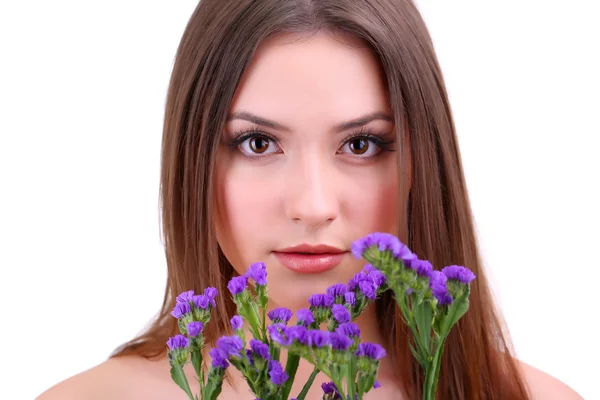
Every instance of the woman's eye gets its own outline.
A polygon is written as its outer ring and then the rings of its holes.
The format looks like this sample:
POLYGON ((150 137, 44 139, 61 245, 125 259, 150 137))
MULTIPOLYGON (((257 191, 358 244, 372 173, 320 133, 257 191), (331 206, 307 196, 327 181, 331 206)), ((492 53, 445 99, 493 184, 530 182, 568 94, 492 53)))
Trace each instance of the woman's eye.
POLYGON ((248 138, 241 143, 240 147, 243 152, 248 155, 262 155, 271 154, 278 151, 278 147, 276 143, 270 139, 263 136, 256 135, 248 138))
POLYGON ((357 137, 349 140, 343 145, 342 151, 351 154, 365 157, 372 156, 378 153, 380 150, 379 146, 372 141, 367 138, 363 137, 357 137))

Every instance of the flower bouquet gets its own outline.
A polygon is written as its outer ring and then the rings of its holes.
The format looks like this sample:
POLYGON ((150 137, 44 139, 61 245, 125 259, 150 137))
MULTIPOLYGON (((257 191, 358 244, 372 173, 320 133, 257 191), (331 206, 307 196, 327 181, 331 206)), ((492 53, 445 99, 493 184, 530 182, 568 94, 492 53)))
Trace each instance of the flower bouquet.
POLYGON ((361 342, 359 327, 352 322, 373 301, 386 290, 391 290, 407 325, 413 333, 415 345, 410 347, 425 373, 423 399, 434 400, 444 344, 452 327, 467 312, 469 305, 470 283, 476 276, 466 267, 450 265, 437 272, 427 260, 421 260, 392 234, 374 233, 352 243, 352 252, 355 257, 364 259, 369 263, 346 284, 339 283, 327 288, 326 293, 312 295, 309 299, 310 308, 296 310, 296 325, 287 325, 293 315, 291 309, 279 308, 266 312, 268 300, 266 265, 260 262, 252 264, 244 276, 234 277, 227 285, 239 312, 231 320, 233 335, 220 337, 208 353, 212 360, 209 369, 203 364, 204 344, 202 333, 203 327, 209 322, 217 293, 216 288, 206 288, 203 294, 195 295, 193 291, 181 293, 171 314, 178 319, 180 333, 167 341, 168 353, 172 379, 191 399, 216 400, 220 394, 226 369, 231 365, 240 371, 251 391, 260 400, 288 400, 300 359, 305 359, 315 368, 300 392, 290 399, 304 400, 318 372, 325 374, 332 381, 322 385, 324 400, 343 399, 362 399, 366 393, 381 386, 376 378, 380 359, 387 354, 379 344, 361 342), (193 394, 182 367, 191 361, 200 387, 200 397, 193 394), (280 362, 281 349, 287 350, 287 361, 285 367, 280 362), (244 324, 252 337, 247 344, 244 324), (254 291, 249 288, 249 280, 254 281, 254 291))

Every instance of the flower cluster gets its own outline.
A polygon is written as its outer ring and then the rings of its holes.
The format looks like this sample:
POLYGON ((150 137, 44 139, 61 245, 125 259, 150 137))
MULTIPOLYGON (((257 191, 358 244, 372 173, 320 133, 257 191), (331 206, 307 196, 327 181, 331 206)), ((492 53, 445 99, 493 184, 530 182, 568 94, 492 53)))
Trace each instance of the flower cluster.
POLYGON ((411 350, 425 371, 424 398, 431 399, 435 398, 435 393, 444 343, 451 329, 468 310, 469 304, 470 284, 475 278, 475 274, 465 266, 453 265, 448 266, 436 271, 429 261, 421 259, 396 237, 386 233, 373 233, 352 243, 352 253, 357 258, 363 258, 369 262, 371 267, 381 272, 386 278, 388 287, 394 292, 394 297, 408 326, 413 334, 416 346, 411 350))
MULTIPOLYGON (((205 326, 210 320, 211 311, 216 307, 215 299, 218 293, 217 288, 207 287, 202 294, 196 295, 193 290, 186 291, 178 295, 175 300, 175 305, 171 312, 172 317, 177 318, 180 333, 168 339, 167 344, 168 350, 167 354, 171 369, 171 375, 176 384, 185 391, 189 398, 193 398, 190 386, 183 372, 183 367, 190 357, 194 368, 198 376, 203 378, 202 354, 204 346, 202 332, 205 326)), ((223 378, 223 374, 213 373, 212 381, 217 382, 223 378)))
POLYGON ((420 259, 393 235, 374 233, 353 243, 352 250, 355 257, 364 259, 369 263, 346 283, 339 283, 328 287, 324 293, 316 293, 308 298, 309 308, 298 309, 295 314, 295 325, 290 325, 295 313, 285 307, 266 310, 268 301, 266 264, 259 262, 252 264, 244 275, 233 277, 227 286, 238 311, 230 320, 232 334, 220 337, 207 353, 212 361, 205 376, 203 331, 216 304, 217 289, 207 287, 202 294, 197 295, 191 290, 178 295, 171 313, 177 320, 180 333, 170 338, 167 343, 172 378, 186 393, 191 400, 198 400, 191 392, 183 367, 191 358, 200 386, 200 398, 216 399, 220 392, 226 371, 231 366, 240 371, 253 394, 259 399, 288 400, 300 359, 305 359, 315 367, 301 391, 293 400, 303 400, 319 371, 329 377, 332 381, 322 385, 324 399, 361 400, 366 392, 381 386, 376 378, 381 358, 386 356, 385 348, 377 344, 362 342, 360 329, 353 321, 386 290, 392 290, 403 316, 415 339, 413 353, 425 370, 424 399, 434 399, 443 344, 451 328, 467 310, 470 284, 476 276, 464 266, 450 265, 437 272, 429 261, 420 259), (280 354, 284 349, 287 353, 286 365, 281 365, 280 354), (252 338, 247 342, 249 332, 252 338))
POLYGON ((429 261, 420 259, 403 243, 396 237, 390 234, 382 233, 374 233, 352 243, 352 253, 357 258, 365 258, 390 280, 390 286, 404 288, 408 295, 417 294, 430 295, 434 297, 439 305, 450 305, 455 297, 463 295, 468 286, 475 278, 475 274, 466 267, 455 265, 445 267, 440 271, 434 270, 432 265, 429 261))

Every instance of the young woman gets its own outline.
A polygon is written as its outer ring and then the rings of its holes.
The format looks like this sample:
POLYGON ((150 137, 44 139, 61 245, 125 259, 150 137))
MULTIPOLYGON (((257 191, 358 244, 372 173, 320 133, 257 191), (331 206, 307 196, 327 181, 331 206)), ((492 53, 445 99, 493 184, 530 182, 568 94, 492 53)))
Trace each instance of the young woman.
MULTIPOLYGON (((256 260, 267 263, 271 307, 306 308, 308 297, 335 283, 345 282, 364 266, 349 253, 351 242, 373 231, 397 234, 420 258, 430 260, 437 269, 450 264, 465 265, 475 272, 470 309, 453 331, 446 345, 438 391, 440 399, 578 399, 577 395, 563 383, 516 360, 482 270, 456 136, 442 76, 428 32, 413 2, 402 0, 201 0, 190 20, 178 50, 168 94, 163 137, 161 191, 163 226, 168 268, 168 285, 159 317, 144 334, 120 347, 106 362, 61 383, 42 395, 39 399, 185 399, 185 394, 170 379, 165 341, 177 332, 176 321, 170 314, 177 294, 193 288, 197 293, 210 286, 220 289, 219 303, 204 334, 209 344, 230 331, 229 320, 236 311, 225 287, 230 278, 245 271, 256 260)), ((379 379, 383 386, 366 396, 372 399, 420 399, 423 376, 408 347, 408 333, 392 298, 384 295, 357 320, 363 340, 383 344, 388 354, 381 363, 379 379)), ((220 399, 254 399, 243 380, 232 367, 220 399)), ((300 364, 293 393, 298 393, 311 371, 311 365, 300 364)), ((321 399, 320 383, 327 379, 319 375, 307 398, 321 399)))

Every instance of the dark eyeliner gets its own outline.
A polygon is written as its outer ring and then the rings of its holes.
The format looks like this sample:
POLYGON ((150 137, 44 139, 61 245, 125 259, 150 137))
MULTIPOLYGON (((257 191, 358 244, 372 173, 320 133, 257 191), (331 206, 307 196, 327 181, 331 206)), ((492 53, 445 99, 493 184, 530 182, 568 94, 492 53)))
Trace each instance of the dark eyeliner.
POLYGON ((278 140, 274 136, 267 133, 263 131, 257 127, 253 127, 248 129, 243 129, 235 132, 231 135, 232 137, 227 139, 226 145, 232 148, 236 148, 242 144, 246 140, 253 137, 260 137, 265 138, 277 144, 278 140))
POLYGON ((369 128, 363 127, 359 131, 352 133, 347 137, 345 138, 340 147, 346 145, 351 141, 357 139, 364 139, 368 140, 372 142, 376 145, 382 150, 387 151, 395 151, 395 149, 392 145, 396 143, 395 137, 392 139, 388 137, 389 135, 382 133, 378 133, 369 128))

